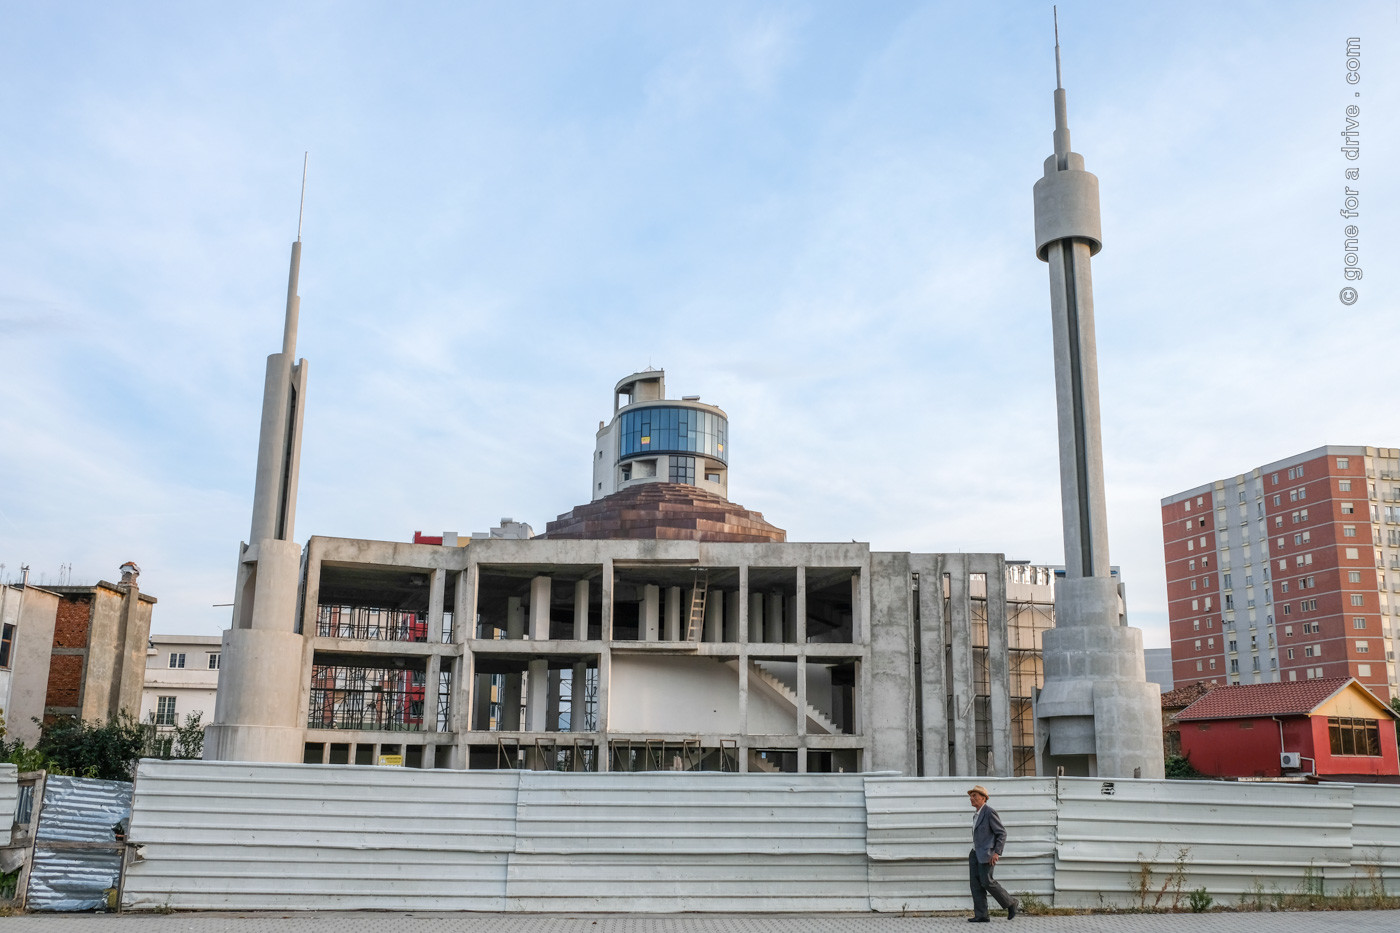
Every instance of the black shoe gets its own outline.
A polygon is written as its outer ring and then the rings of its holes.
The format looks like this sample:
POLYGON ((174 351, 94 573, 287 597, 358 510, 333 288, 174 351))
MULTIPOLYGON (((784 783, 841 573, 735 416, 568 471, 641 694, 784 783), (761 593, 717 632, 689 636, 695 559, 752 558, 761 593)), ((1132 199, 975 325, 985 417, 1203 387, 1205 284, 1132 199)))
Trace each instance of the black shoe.
POLYGON ((974 917, 972 918, 968 918, 968 922, 990 922, 990 917, 974 917))
POLYGON ((1007 909, 1007 919, 1012 921, 1016 917, 1019 907, 1019 901, 1014 901, 1007 909))

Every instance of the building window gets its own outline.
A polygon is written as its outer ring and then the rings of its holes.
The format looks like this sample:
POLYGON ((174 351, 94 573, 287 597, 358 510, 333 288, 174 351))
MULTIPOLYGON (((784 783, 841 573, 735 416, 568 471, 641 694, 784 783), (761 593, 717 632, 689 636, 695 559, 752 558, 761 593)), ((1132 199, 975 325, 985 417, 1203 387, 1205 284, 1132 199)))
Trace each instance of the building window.
POLYGON ((1197 581, 1193 578, 1190 582, 1190 589, 1194 591, 1197 589, 1197 581))
POLYGON ((1349 718, 1332 718, 1327 719, 1330 742, 1330 750, 1333 755, 1353 755, 1373 757, 1379 757, 1381 753, 1378 724, 1376 720, 1349 718))
POLYGON ((1300 608, 1300 612, 1313 611, 1317 610, 1317 600, 1315 599, 1300 600, 1299 606, 1300 608))
POLYGON ((1356 525, 1343 525, 1343 537, 1356 537, 1356 525))
POLYGON ((1348 582, 1353 583, 1361 583, 1361 576, 1360 571, 1352 570, 1354 571, 1348 571, 1348 582))
POLYGON ((155 723, 159 725, 172 726, 176 724, 176 696, 158 696, 155 723))
POLYGON ((221 663, 221 653, 213 652, 208 655, 208 669, 213 670, 219 670, 221 663))
POLYGON ((16 626, 11 624, 3 624, 3 636, 0 640, 0 668, 4 668, 8 669, 11 665, 10 661, 16 626))
POLYGON ((1348 514, 1346 515, 1354 514, 1355 510, 1353 502, 1341 502, 1341 510, 1342 514, 1348 514))
POLYGON ((1193 631, 1200 631, 1200 619, 1195 619, 1197 620, 1193 620, 1193 631))
POLYGON ((1203 663, 1199 658, 1196 662, 1196 670, 1199 672, 1203 670, 1203 663))
POLYGON ((1353 560, 1359 559, 1359 548, 1349 547, 1345 549, 1344 554, 1346 559, 1353 560))
POLYGON ((1295 649, 1291 647, 1287 649, 1287 658, 1290 660, 1294 659, 1294 653, 1295 649))
POLYGON ((1351 482, 1348 478, 1343 480, 1339 480, 1338 487, 1340 492, 1351 492, 1351 482))
POLYGON ((1353 623, 1354 629, 1363 630, 1367 628, 1367 621, 1365 617, 1353 617, 1353 623))
POLYGON ((1199 611, 1199 600, 1193 599, 1191 604, 1192 612, 1199 611))
POLYGON ((185 653, 169 653, 168 667, 172 669, 183 669, 186 665, 186 657, 185 653))
POLYGON ((1336 460, 1336 465, 1338 470, 1344 470, 1349 468, 1349 458, 1345 457, 1338 457, 1336 460))
POLYGON ((1197 651, 1201 651, 1202 643, 1200 639, 1195 639, 1194 648, 1197 651))
POLYGON ((1304 657, 1313 657, 1317 656, 1317 650, 1316 646, 1309 645, 1304 647, 1304 657))
POLYGON ((1369 653, 1369 643, 1365 640, 1357 640, 1355 644, 1355 651, 1358 653, 1369 653))
POLYGON ((1293 629, 1292 625, 1285 626, 1284 635, 1287 637, 1293 637, 1293 629))
POLYGON ((1364 594, 1355 593, 1350 596, 1351 605, 1356 606, 1364 606, 1364 594))
POLYGON ((1371 674, 1371 668, 1369 664, 1357 664, 1357 673, 1359 677, 1369 677, 1371 674))
POLYGON ((1210 670, 1216 670, 1216 658, 1210 658, 1209 661, 1209 666, 1208 664, 1210 670))

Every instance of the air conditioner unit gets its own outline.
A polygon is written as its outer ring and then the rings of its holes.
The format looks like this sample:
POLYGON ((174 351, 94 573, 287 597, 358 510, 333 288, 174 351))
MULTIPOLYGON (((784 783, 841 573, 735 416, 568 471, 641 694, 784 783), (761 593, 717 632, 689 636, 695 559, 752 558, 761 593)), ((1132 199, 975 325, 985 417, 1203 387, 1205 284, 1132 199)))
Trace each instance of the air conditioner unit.
POLYGON ((1301 753, 1297 752, 1283 752, 1280 756, 1281 768, 1287 770, 1297 770, 1301 769, 1301 753))

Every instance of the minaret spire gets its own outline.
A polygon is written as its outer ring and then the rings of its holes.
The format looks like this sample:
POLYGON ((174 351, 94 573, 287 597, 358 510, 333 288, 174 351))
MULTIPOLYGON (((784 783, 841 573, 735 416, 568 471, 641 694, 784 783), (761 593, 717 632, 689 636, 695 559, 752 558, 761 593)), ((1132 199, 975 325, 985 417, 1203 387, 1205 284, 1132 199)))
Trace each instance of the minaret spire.
POLYGON ((303 647, 297 598, 301 549, 293 538, 308 363, 295 357, 299 307, 298 284, 307 159, 305 155, 296 240, 292 243, 282 349, 267 358, 250 536, 240 549, 232 625, 224 634, 219 689, 213 721, 207 729, 204 756, 212 760, 265 761, 294 761, 301 745, 301 731, 297 716, 303 647))
POLYGON ((1054 153, 1045 160, 1043 176, 1034 185, 1036 255, 1049 266, 1066 576, 1056 584, 1056 627, 1043 635, 1045 682, 1035 704, 1045 744, 1037 751, 1041 772, 1126 777, 1162 777, 1159 690, 1145 681, 1140 632, 1120 622, 1119 593, 1109 560, 1090 259, 1102 249, 1098 179, 1084 168, 1084 158, 1071 150, 1061 66, 1057 13, 1055 27, 1054 153))

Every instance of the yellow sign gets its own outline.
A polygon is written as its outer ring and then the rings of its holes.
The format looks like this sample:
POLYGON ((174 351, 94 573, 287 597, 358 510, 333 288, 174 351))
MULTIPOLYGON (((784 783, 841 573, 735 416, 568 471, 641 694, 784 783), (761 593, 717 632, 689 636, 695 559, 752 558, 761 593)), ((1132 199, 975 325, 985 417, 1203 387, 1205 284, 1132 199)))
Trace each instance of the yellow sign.
POLYGON ((391 766, 402 767, 404 763, 403 755, 380 755, 377 763, 381 766, 391 766))

